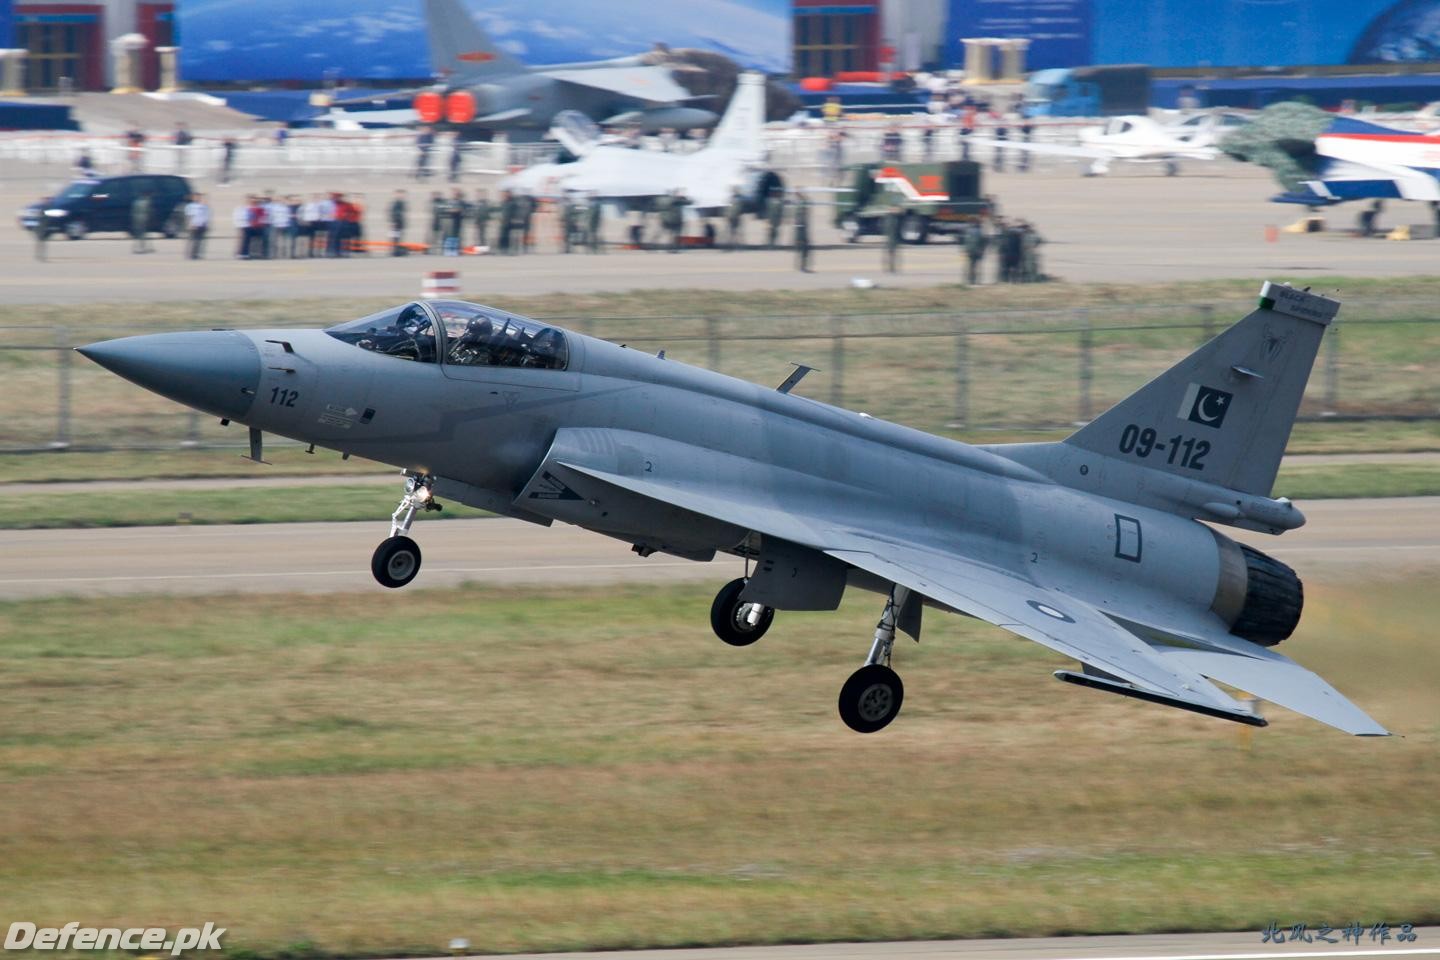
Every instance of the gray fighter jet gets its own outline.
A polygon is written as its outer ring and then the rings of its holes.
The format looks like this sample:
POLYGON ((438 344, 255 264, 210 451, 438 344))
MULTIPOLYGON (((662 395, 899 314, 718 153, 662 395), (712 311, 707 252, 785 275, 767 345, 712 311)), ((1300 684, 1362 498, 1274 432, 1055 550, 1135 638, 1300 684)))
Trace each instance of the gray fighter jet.
POLYGON ((413 518, 445 497, 538 524, 569 522, 629 542, 641 557, 660 552, 706 562, 721 552, 744 560, 749 574, 724 585, 713 602, 710 622, 722 641, 743 647, 767 633, 777 610, 834 610, 848 586, 875 590, 886 598, 865 663, 843 686, 838 704, 845 724, 862 733, 880 730, 900 711, 904 688, 890 664, 897 630, 919 640, 924 607, 968 614, 1042 644, 1080 664, 1054 673, 1066 682, 1257 726, 1266 721, 1216 684, 1237 688, 1358 736, 1387 732, 1316 675, 1272 649, 1297 627, 1303 599, 1301 582, 1288 566, 1197 521, 1278 534, 1304 523, 1300 510, 1270 492, 1322 335, 1339 310, 1337 301, 1269 282, 1249 315, 1063 442, 980 446, 950 441, 793 394, 807 367, 770 389, 483 306, 456 301, 416 302, 324 330, 213 331, 128 337, 79 348, 91 360, 152 391, 250 429, 250 456, 260 461, 263 430, 404 468, 405 494, 371 563, 376 580, 391 588, 411 583, 421 565, 421 549, 409 535, 413 518))
MULTIPOLYGON (((483 31, 458 0, 424 0, 432 68, 440 79, 438 85, 416 94, 413 106, 421 122, 487 130, 526 130, 538 134, 549 128, 559 113, 572 109, 604 124, 634 124, 647 133, 667 128, 682 130, 713 125, 719 117, 714 111, 690 105, 696 98, 675 80, 672 69, 650 54, 612 59, 530 67, 502 49, 483 31)), ((379 102, 373 95, 333 101, 333 107, 379 102)))

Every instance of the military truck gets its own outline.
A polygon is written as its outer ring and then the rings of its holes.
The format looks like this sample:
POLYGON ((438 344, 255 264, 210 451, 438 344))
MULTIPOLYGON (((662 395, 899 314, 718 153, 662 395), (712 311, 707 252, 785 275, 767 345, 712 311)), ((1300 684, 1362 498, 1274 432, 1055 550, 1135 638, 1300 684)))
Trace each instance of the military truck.
POLYGON ((849 242, 859 242, 864 236, 884 233, 884 216, 894 204, 902 208, 901 237, 907 243, 924 243, 933 234, 955 234, 966 224, 988 216, 991 202, 981 193, 981 166, 972 160, 922 163, 877 163, 850 167, 851 188, 838 192, 834 224, 845 231, 849 242))

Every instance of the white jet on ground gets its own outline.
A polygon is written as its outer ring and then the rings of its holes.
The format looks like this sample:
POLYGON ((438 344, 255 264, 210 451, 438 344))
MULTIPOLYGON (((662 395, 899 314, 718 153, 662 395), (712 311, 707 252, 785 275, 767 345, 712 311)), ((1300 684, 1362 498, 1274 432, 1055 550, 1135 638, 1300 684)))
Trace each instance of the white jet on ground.
POLYGON ((648 210, 658 198, 680 192, 689 200, 689 213, 716 214, 729 204, 737 188, 746 200, 747 212, 754 212, 772 190, 781 188, 779 180, 766 166, 762 130, 765 112, 765 76, 755 72, 742 73, 727 110, 704 147, 691 153, 670 153, 605 143, 588 131, 560 126, 551 132, 580 157, 572 162, 536 164, 499 181, 500 188, 544 199, 558 199, 567 194, 584 195, 628 209, 648 210))
POLYGON ((1096 176, 1108 173, 1112 162, 1163 163, 1168 176, 1179 173, 1179 160, 1214 160, 1222 155, 1215 145, 1223 134, 1249 121, 1241 114, 1225 112, 1197 114, 1175 124, 1162 124, 1148 117, 1136 115, 1112 117, 1102 126, 1089 127, 1079 130, 1079 144, 1066 144, 975 138, 996 147, 1032 153, 1093 160, 1085 175, 1096 176))

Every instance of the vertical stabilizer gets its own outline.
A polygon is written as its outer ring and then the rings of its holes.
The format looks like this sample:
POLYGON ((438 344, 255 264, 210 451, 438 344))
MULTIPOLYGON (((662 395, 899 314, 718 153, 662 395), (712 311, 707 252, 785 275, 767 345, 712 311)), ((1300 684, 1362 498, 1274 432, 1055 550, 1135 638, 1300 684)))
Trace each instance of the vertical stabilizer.
MULTIPOLYGON (((1338 301, 1275 283, 1264 284, 1257 309, 1067 439, 1064 444, 1140 467, 1261 497, 1269 496, 1324 332, 1339 310, 1338 301)), ((1143 469, 1135 474, 1137 483, 1143 484, 1143 469)))
POLYGON ((762 129, 765 117, 766 80, 763 74, 756 72, 744 72, 738 77, 737 85, 730 102, 709 141, 709 149, 724 150, 758 156, 763 152, 762 129))
POLYGON ((524 72, 525 65, 497 46, 464 7, 461 0, 424 0, 432 70, 440 77, 451 82, 480 78, 490 75, 524 72))

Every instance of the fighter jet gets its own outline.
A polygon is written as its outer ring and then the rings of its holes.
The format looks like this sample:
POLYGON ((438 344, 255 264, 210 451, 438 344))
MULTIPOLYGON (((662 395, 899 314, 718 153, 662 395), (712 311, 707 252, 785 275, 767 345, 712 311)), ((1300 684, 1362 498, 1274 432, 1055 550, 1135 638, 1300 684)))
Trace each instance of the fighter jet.
POLYGON ((1250 127, 1225 137, 1220 148, 1236 159, 1259 163, 1271 170, 1284 189, 1273 201, 1317 207, 1361 199, 1396 199, 1440 202, 1440 133, 1397 129, 1350 117, 1337 117, 1308 105, 1288 103, 1268 106, 1250 127))
POLYGON ((765 166, 762 133, 765 111, 765 77, 757 72, 741 74, 727 110, 706 145, 694 153, 669 153, 604 143, 598 139, 598 130, 586 128, 577 117, 553 131, 571 152, 581 156, 572 162, 536 164, 500 180, 499 187, 545 198, 558 198, 568 193, 590 196, 625 209, 649 209, 660 196, 682 193, 689 201, 689 212, 702 215, 719 213, 731 202, 734 192, 739 189, 749 212, 758 213, 771 192, 784 189, 780 177, 765 166))
POLYGON ((79 348, 83 355, 147 389, 249 430, 251 457, 261 461, 264 431, 403 468, 405 493, 372 560, 372 574, 385 587, 404 587, 422 567, 411 521, 444 497, 537 524, 570 523, 628 542, 641 558, 659 552, 703 562, 722 554, 744 561, 747 572, 721 587, 709 612, 713 632, 732 646, 752 645, 777 623, 777 610, 834 610, 850 587, 877 591, 885 601, 863 665, 841 686, 839 715, 856 732, 877 732, 898 716, 905 691, 893 664, 897 632, 919 640, 925 608, 966 614, 1042 644, 1077 664, 1053 674, 1068 683, 1260 727, 1267 721, 1221 688, 1237 688, 1356 735, 1383 735, 1387 731, 1320 678, 1273 649, 1298 626, 1303 586, 1290 566, 1221 534, 1211 523, 1279 534, 1305 522, 1293 503, 1269 495, 1322 335, 1338 313, 1336 300, 1267 282, 1256 310, 1062 442, 969 446, 806 398, 793 391, 809 368, 799 367, 774 390, 488 307, 459 301, 415 302, 329 328, 165 333, 106 341, 79 348))
POLYGON ((988 137, 977 137, 974 141, 1031 153, 1093 160, 1086 172, 1087 177, 1107 174, 1113 162, 1163 163, 1168 176, 1179 174, 1181 159, 1213 160, 1221 156, 1215 145, 1222 133, 1248 122, 1243 115, 1230 113, 1195 114, 1172 125, 1163 125, 1147 117, 1138 115, 1113 117, 1103 126, 1082 128, 1078 133, 1079 144, 998 140, 988 137))
MULTIPOLYGON (((417 93, 413 107, 420 122, 492 129, 545 131, 562 110, 574 110, 605 123, 634 123, 649 131, 711 126, 718 117, 713 111, 689 105, 695 98, 674 79, 672 70, 650 55, 529 67, 494 43, 457 0, 425 0, 432 69, 442 79, 437 86, 417 93)), ((332 108, 375 103, 376 96, 333 101, 332 108)), ((340 114, 347 119, 365 119, 365 115, 340 114)))

